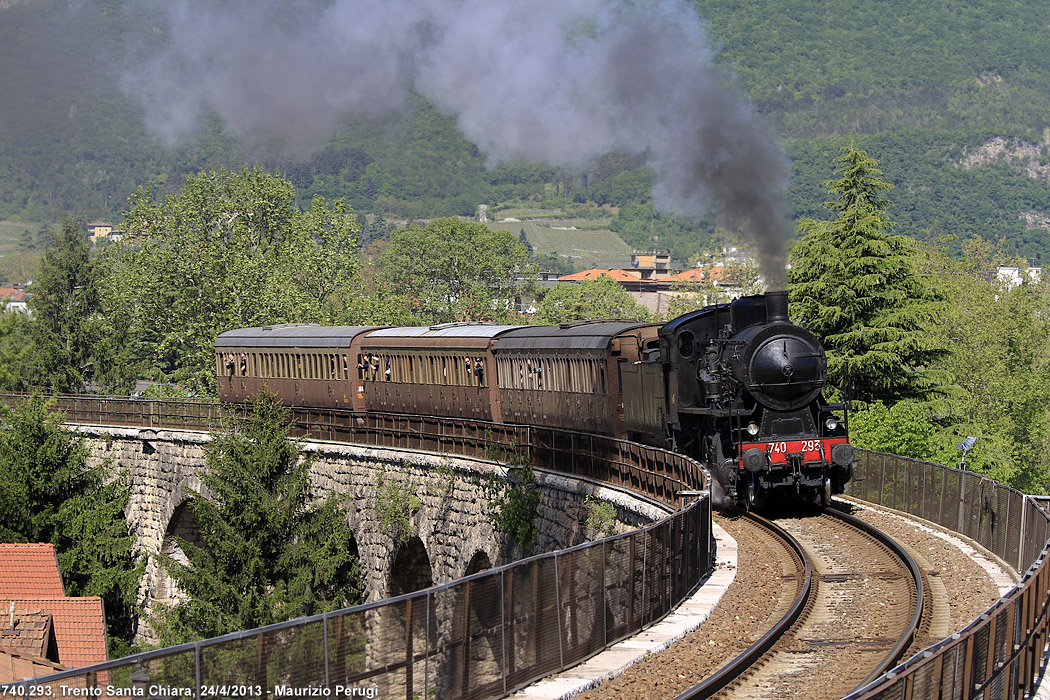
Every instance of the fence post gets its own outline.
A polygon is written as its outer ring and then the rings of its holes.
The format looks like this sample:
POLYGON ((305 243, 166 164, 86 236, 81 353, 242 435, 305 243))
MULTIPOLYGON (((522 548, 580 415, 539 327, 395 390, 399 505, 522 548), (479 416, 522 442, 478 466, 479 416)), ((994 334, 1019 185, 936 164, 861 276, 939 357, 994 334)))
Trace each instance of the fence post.
POLYGON ((554 558, 555 572, 556 614, 559 644, 559 663, 562 670, 565 668, 564 659, 564 625, 561 614, 562 609, 560 592, 559 559, 559 555, 555 553, 554 558))

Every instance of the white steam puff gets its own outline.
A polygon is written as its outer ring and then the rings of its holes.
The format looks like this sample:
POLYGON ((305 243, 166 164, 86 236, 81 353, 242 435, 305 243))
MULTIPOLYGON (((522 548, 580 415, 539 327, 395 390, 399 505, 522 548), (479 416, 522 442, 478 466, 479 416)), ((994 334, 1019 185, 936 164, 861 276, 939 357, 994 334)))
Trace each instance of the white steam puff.
POLYGON ((319 146, 348 114, 378 116, 399 108, 413 89, 456 118, 462 132, 494 161, 517 159, 578 168, 611 151, 645 155, 655 176, 653 197, 663 212, 695 217, 712 208, 725 225, 752 237, 761 256, 760 269, 769 288, 784 288, 785 243, 788 226, 782 212, 782 195, 788 173, 787 161, 773 132, 715 65, 699 18, 690 3, 673 0, 308 0, 294 4, 284 0, 213 2, 178 0, 168 5, 171 22, 168 48, 127 71, 123 87, 143 102, 150 130, 171 143, 193 132, 204 115, 215 112, 241 139, 282 154, 303 153, 319 146))

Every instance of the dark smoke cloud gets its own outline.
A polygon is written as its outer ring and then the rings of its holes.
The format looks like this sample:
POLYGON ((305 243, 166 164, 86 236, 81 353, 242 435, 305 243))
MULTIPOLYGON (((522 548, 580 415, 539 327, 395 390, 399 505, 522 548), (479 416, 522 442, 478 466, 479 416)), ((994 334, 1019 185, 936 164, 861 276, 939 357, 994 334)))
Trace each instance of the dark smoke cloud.
POLYGON ((768 288, 784 288, 785 241, 788 228, 780 203, 789 168, 774 133, 714 64, 700 20, 690 4, 676 0, 338 0, 290 4, 284 0, 213 2, 178 0, 170 4, 169 46, 127 72, 124 89, 143 101, 150 129, 170 143, 192 133, 204 116, 215 112, 242 140, 287 156, 318 147, 348 114, 377 116, 399 108, 413 89, 456 118, 462 132, 495 162, 518 159, 579 168, 610 151, 644 155, 655 176, 653 197, 661 211, 696 218, 712 208, 724 224, 754 239, 768 288))

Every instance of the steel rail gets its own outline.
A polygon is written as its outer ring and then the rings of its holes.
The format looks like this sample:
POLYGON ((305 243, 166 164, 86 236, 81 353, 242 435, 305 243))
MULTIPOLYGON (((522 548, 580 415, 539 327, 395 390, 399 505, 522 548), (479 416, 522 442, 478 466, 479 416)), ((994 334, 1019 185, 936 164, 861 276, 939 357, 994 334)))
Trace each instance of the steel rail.
POLYGON ((915 561, 897 542, 877 528, 851 515, 829 507, 825 513, 841 520, 869 535, 883 544, 907 566, 912 577, 916 593, 915 609, 908 627, 884 658, 853 690, 851 694, 873 682, 899 663, 915 640, 922 623, 925 594, 921 571, 915 561))
POLYGON ((812 592, 813 568, 812 561, 800 543, 790 534, 778 525, 753 513, 749 513, 743 516, 769 531, 786 545, 788 550, 804 568, 804 577, 799 593, 788 611, 769 631, 728 664, 678 696, 674 700, 702 700, 710 697, 723 689, 740 676, 768 651, 790 630, 809 604, 812 592))

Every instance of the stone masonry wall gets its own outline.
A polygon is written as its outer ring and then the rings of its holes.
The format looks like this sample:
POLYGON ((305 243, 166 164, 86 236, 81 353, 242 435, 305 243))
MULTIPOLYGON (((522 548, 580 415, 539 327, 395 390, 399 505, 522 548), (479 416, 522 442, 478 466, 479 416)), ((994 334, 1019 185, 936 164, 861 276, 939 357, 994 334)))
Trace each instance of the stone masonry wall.
MULTIPOLYGON (((414 451, 401 451, 331 443, 303 442, 302 451, 314 455, 309 489, 317 500, 332 492, 349 495, 347 518, 356 539, 368 601, 386 598, 390 588, 391 568, 399 547, 378 517, 375 504, 380 497, 379 480, 404 486, 418 499, 419 507, 411 514, 411 526, 426 550, 435 584, 443 584, 463 576, 471 559, 480 552, 495 566, 511 562, 521 554, 494 531, 486 516, 488 503, 482 484, 491 473, 503 474, 501 466, 493 462, 414 451)), ((172 531, 185 530, 186 521, 172 522, 177 509, 195 492, 202 492, 201 474, 209 434, 197 432, 75 426, 84 437, 93 464, 109 458, 116 469, 128 471, 132 490, 127 517, 143 552, 154 554, 162 550, 167 534, 170 552, 172 531)), ((536 551, 548 551, 580 544, 595 534, 586 532, 586 495, 616 506, 618 533, 663 517, 668 511, 623 492, 553 473, 536 472, 541 495, 536 551)), ((147 642, 154 637, 145 620, 158 599, 167 600, 169 585, 155 558, 151 556, 138 595, 143 614, 139 637, 147 642)))

